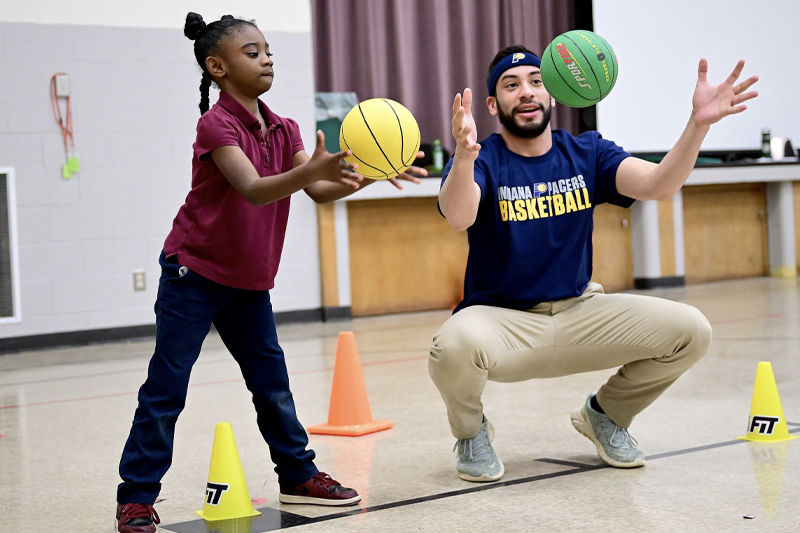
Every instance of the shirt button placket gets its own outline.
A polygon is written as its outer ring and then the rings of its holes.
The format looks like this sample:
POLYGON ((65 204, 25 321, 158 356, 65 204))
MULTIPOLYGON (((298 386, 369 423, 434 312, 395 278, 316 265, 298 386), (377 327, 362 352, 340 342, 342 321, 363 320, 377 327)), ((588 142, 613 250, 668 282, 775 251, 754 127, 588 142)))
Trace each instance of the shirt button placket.
POLYGON ((269 166, 271 166, 271 130, 269 130, 267 134, 267 143, 266 141, 267 148, 267 155, 266 159, 268 167, 269 166))
MULTIPOLYGON (((267 143, 264 138, 265 137, 263 132, 262 132, 260 124, 259 123, 258 130, 258 139, 259 139, 258 143, 262 148, 262 154, 265 149, 266 149, 267 143)), ((266 155, 263 160, 268 161, 268 157, 266 155)))

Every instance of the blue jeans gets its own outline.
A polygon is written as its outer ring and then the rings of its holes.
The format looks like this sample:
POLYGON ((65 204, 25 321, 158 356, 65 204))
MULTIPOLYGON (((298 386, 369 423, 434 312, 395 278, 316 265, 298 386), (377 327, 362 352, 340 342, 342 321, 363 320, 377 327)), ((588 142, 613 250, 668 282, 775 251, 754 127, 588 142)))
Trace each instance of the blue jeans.
POLYGON ((137 408, 129 437, 122 454, 119 470, 123 482, 118 486, 118 503, 154 503, 161 487, 160 481, 171 464, 176 420, 184 407, 191 370, 213 322, 222 340, 241 368, 247 388, 251 391, 259 428, 268 446, 281 485, 295 486, 303 483, 319 472, 313 462, 314 451, 306 449, 308 442, 307 434, 297 418, 283 353, 279 344, 268 291, 257 291, 237 289, 218 284, 191 271, 181 274, 176 255, 166 259, 163 252, 159 260, 162 270, 155 308, 157 329, 155 350, 149 364, 148 377, 139 391, 137 408))

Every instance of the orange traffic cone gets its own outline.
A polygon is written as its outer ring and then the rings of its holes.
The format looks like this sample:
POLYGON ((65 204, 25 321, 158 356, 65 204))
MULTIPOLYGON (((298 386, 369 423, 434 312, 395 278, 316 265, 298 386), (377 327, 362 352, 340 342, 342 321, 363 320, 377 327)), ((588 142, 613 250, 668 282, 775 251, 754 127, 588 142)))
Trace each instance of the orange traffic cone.
POLYGON ((372 414, 354 334, 354 332, 339 332, 328 418, 327 424, 319 424, 308 428, 308 433, 317 434, 348 436, 359 436, 387 429, 393 427, 393 422, 386 420, 374 420, 372 414))

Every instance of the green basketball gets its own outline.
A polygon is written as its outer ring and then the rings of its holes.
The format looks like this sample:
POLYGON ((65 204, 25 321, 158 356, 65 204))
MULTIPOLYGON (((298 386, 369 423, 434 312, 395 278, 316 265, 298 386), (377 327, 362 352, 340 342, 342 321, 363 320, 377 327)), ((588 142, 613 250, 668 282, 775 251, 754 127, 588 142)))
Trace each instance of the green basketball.
POLYGON ((610 45, 600 36, 592 32, 584 30, 572 30, 562 34, 552 41, 545 50, 541 59, 541 72, 544 85, 551 96, 560 104, 571 107, 582 108, 596 104, 608 95, 614 86, 617 79, 618 71, 616 56, 610 45))

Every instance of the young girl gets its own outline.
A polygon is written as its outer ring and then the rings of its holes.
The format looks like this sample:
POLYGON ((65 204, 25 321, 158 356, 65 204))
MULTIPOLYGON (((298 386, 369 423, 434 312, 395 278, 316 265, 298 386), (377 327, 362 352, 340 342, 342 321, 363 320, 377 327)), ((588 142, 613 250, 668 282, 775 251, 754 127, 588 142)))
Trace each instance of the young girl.
MULTIPOLYGON (((121 458, 116 525, 120 533, 154 532, 160 520, 153 507, 161 486, 160 481, 171 464, 175 423, 185 403, 190 372, 212 323, 240 367, 255 404, 258 426, 267 444, 279 478, 281 502, 327 505, 351 505, 362 499, 355 490, 344 487, 315 466, 305 430, 297 420, 283 353, 278 341, 268 290, 273 288, 285 235, 291 194, 302 189, 317 203, 343 198, 371 181, 353 172, 357 167, 341 161, 349 152, 330 154, 325 150, 322 132, 317 132, 317 146, 311 158, 305 152, 296 121, 275 115, 258 97, 271 88, 274 72, 269 47, 256 24, 227 15, 207 26, 199 14, 188 13, 183 34, 195 41, 194 52, 202 71, 200 111, 192 167, 192 188, 176 217, 160 258, 162 270, 155 308, 157 328, 155 353, 150 361, 147 380, 141 388, 132 428, 121 458), (209 111, 209 87, 213 81, 221 90, 219 101, 209 111)), ((419 179, 404 174, 400 178, 419 183, 419 179)), ((424 170, 412 166, 410 171, 424 175, 424 170)))

